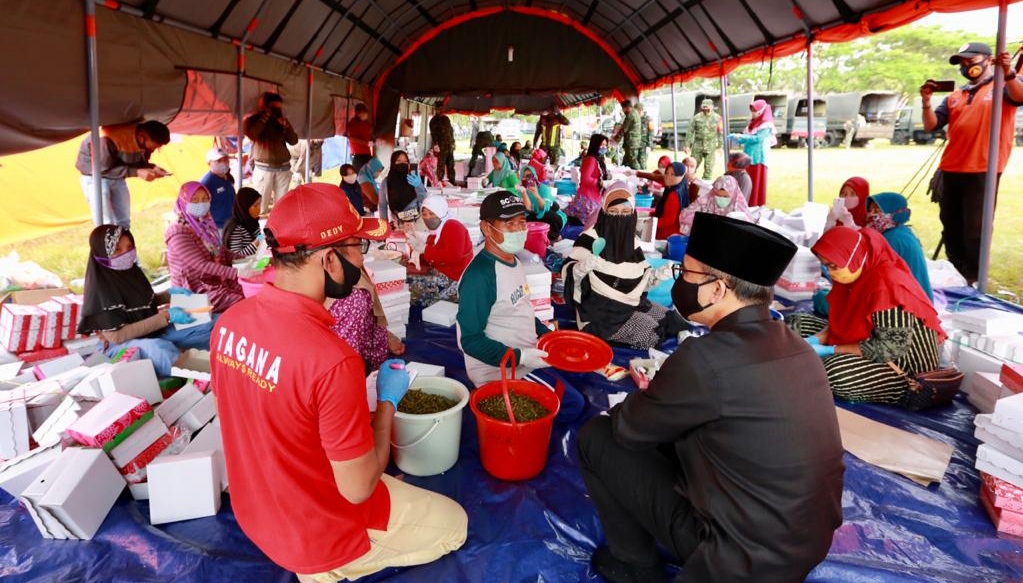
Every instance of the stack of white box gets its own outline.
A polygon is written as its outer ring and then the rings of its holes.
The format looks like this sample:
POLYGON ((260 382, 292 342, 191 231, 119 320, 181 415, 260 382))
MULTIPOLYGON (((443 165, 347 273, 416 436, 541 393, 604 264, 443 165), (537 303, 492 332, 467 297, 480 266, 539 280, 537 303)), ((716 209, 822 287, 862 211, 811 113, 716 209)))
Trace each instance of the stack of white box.
POLYGON ((976 427, 975 435, 982 443, 977 450, 976 467, 981 473, 983 480, 980 497, 998 531, 1023 536, 1023 394, 1013 394, 1014 389, 1023 389, 1023 369, 1006 367, 1000 377, 995 379, 1001 389, 1011 394, 998 399, 994 404, 993 413, 978 415, 975 420, 976 427))
POLYGON ((551 302, 552 280, 553 274, 541 263, 534 263, 525 266, 529 297, 534 309, 537 318, 544 323, 548 323, 554 319, 554 310, 551 302))
POLYGON ((1005 364, 1023 364, 1023 316, 1005 311, 986 308, 961 312, 939 314, 943 327, 949 338, 943 345, 943 359, 956 365, 966 376, 963 387, 965 391, 971 392, 974 385, 983 382, 972 377, 979 373, 989 373, 997 375, 1005 364))
POLYGON ((775 285, 775 294, 791 301, 798 301, 812 298, 817 289, 817 281, 821 276, 821 265, 819 261, 809 248, 803 246, 799 246, 795 255, 775 285))
POLYGON ((394 261, 384 260, 375 260, 364 263, 366 270, 373 282, 387 320, 388 331, 400 338, 405 338, 411 302, 411 295, 406 285, 407 271, 406 267, 394 261))

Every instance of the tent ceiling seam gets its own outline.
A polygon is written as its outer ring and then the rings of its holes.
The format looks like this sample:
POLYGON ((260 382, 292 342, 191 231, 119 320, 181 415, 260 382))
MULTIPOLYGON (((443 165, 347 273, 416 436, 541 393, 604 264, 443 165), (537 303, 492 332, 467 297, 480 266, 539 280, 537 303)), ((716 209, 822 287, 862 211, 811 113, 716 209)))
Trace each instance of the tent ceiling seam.
POLYGON ((214 23, 210 30, 211 36, 215 37, 219 36, 222 28, 224 24, 240 1, 241 0, 230 0, 229 4, 225 8, 218 19, 214 23))
POLYGON ((262 46, 264 51, 271 51, 279 38, 293 17, 298 8, 301 4, 303 0, 294 0, 292 4, 287 12, 268 37, 262 46))

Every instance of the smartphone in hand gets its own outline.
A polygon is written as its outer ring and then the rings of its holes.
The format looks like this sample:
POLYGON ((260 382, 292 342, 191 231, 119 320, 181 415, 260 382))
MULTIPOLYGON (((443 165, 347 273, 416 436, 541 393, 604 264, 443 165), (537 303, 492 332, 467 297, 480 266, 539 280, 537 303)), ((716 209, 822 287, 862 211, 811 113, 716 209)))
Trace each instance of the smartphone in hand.
POLYGON ((937 81, 933 80, 928 81, 934 85, 933 92, 938 93, 948 93, 956 91, 956 81, 952 80, 937 81))

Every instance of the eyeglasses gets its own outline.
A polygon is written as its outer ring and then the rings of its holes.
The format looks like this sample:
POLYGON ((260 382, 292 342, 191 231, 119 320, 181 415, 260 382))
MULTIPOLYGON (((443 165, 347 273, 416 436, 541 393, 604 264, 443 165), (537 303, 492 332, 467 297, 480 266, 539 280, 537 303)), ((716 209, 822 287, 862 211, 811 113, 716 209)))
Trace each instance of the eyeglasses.
POLYGON ((713 279, 705 283, 718 279, 717 277, 709 273, 686 269, 681 263, 672 265, 672 274, 674 279, 678 279, 685 276, 687 274, 704 275, 713 278, 713 279))
POLYGON ((360 251, 363 255, 367 254, 370 246, 370 242, 366 239, 362 239, 359 243, 339 244, 330 246, 334 249, 339 249, 349 247, 359 247, 360 251))

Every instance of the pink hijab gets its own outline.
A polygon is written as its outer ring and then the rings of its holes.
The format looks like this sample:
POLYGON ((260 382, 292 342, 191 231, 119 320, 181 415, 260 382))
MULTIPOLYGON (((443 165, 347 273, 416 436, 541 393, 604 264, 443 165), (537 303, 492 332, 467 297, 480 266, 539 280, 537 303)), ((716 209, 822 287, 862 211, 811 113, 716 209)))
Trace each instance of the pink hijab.
POLYGON ((728 215, 732 213, 740 213, 744 215, 746 222, 755 222, 748 209, 748 204, 735 178, 726 174, 716 179, 711 189, 702 195, 683 210, 680 215, 680 232, 684 235, 689 235, 696 212, 701 212, 720 215, 728 215), (728 205, 723 208, 718 206, 715 197, 720 190, 726 191, 731 199, 728 205))
POLYGON ((771 131, 771 136, 766 145, 773 146, 777 144, 776 131, 772 109, 766 101, 762 99, 757 99, 751 104, 752 114, 750 121, 745 130, 745 134, 754 134, 766 125, 771 131))
POLYGON ((216 255, 220 253, 222 239, 214 221, 209 211, 204 217, 196 218, 187 212, 187 206, 191 201, 194 194, 200 189, 206 190, 201 183, 194 181, 184 183, 179 191, 176 207, 179 217, 179 221, 189 225, 195 234, 212 254, 216 255))

